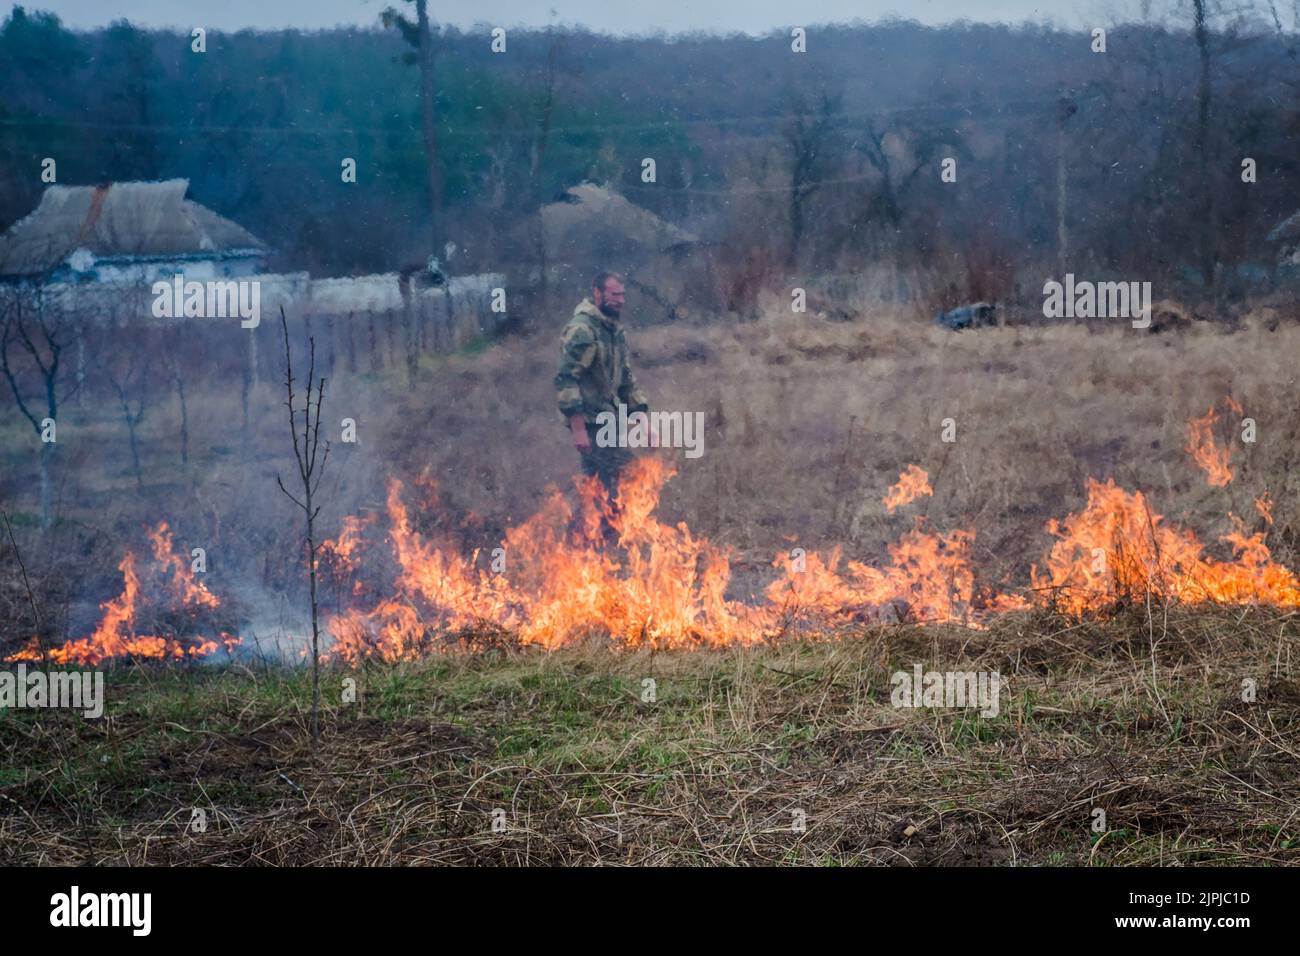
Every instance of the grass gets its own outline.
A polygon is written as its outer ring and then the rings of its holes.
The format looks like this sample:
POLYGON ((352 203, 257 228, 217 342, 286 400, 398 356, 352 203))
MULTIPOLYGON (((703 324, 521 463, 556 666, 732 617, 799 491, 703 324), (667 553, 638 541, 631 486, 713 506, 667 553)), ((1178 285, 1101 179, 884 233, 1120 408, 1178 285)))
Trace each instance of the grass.
POLYGON ((307 726, 310 681, 304 670, 273 667, 120 668, 110 672, 107 717, 94 723, 56 711, 4 713, 0 724, 0 862, 132 864, 442 864, 1163 865, 1300 863, 1300 692, 1296 683, 1297 619, 1280 612, 1170 609, 1170 614, 1082 625, 1044 614, 1009 616, 984 633, 934 626, 858 628, 829 641, 659 654, 590 644, 548 653, 526 648, 451 654, 408 665, 326 670, 323 748, 312 757, 307 726), (914 663, 942 670, 997 670, 1004 680, 998 716, 984 719, 971 710, 894 708, 889 675, 914 663), (341 703, 342 681, 357 680, 358 702, 341 703), (1240 700, 1245 676, 1259 683, 1255 703, 1240 700), (189 829, 194 807, 208 815, 204 833, 189 829), (1090 829, 1095 807, 1106 810, 1105 832, 1090 829))
MULTIPOLYGON (((1004 616, 983 632, 949 627, 859 626, 825 640, 659 654, 588 644, 552 652, 512 647, 439 656, 416 664, 326 671, 323 749, 313 757, 306 726, 311 691, 306 670, 255 661, 196 667, 117 666, 108 673, 108 717, 96 723, 53 711, 0 713, 0 863, 1053 865, 1290 864, 1300 862, 1300 683, 1296 616, 1262 609, 1129 608, 1104 621, 1068 621, 1044 612, 1004 616), (888 677, 917 663, 943 670, 998 670, 1003 680, 1000 714, 893 708, 888 677), (1257 702, 1240 699, 1243 679, 1258 681, 1257 702), (358 702, 341 703, 346 678, 357 680, 358 702), (204 833, 187 829, 196 807, 208 815, 204 833), (1090 829, 1095 808, 1107 814, 1104 833, 1090 829)), ((918 517, 936 529, 973 528, 977 583, 1020 588, 1052 542, 1043 526, 1082 505, 1086 477, 1113 477, 1223 556, 1229 511, 1259 530, 1252 500, 1267 490, 1276 505, 1269 542, 1278 561, 1300 567, 1300 480, 1291 460, 1300 432, 1291 404, 1300 326, 1292 322, 1199 323, 1179 334, 1148 335, 1117 326, 1018 327, 951 334, 919 318, 860 309, 857 321, 831 323, 789 314, 779 301, 758 322, 685 322, 628 330, 638 376, 657 408, 706 413, 706 454, 679 464, 657 514, 733 552, 733 597, 762 593, 774 554, 797 544, 875 563, 918 517), (1210 488, 1184 455, 1185 422, 1231 393, 1258 424, 1259 441, 1245 445, 1225 418, 1236 478, 1227 488, 1210 488), (929 471, 935 495, 889 516, 880 499, 905 464, 929 471), (957 442, 940 441, 942 419, 956 419, 957 442)), ((38 530, 32 430, 12 414, 0 421, 0 482, 50 635, 82 635, 122 585, 117 563, 160 519, 170 522, 179 546, 207 548, 210 586, 245 634, 301 630, 300 529, 273 476, 291 468, 280 384, 263 377, 243 431, 238 365, 214 356, 211 372, 190 391, 190 465, 181 468, 175 400, 157 395, 140 432, 146 493, 137 494, 121 422, 91 395, 60 415, 55 528, 38 530)), ((467 550, 492 544, 536 509, 549 483, 565 485, 577 466, 553 403, 556 327, 423 360, 412 388, 400 355, 334 371, 326 414, 358 421, 358 444, 334 444, 321 527, 333 535, 343 516, 382 509, 388 478, 439 477, 439 504, 415 512, 420 529, 459 533, 467 550)), ((0 648, 18 647, 33 625, 10 549, 0 547, 0 648)))
MULTIPOLYGON (((1020 587, 1053 542, 1043 527, 1083 506, 1089 476, 1143 490, 1167 521, 1195 530, 1215 556, 1225 557, 1230 512, 1244 518, 1248 532, 1264 528, 1253 501, 1268 492, 1274 505, 1270 544, 1278 561, 1300 567, 1300 471, 1291 459, 1300 443, 1300 424, 1291 408, 1300 324, 1247 316, 1240 326, 1201 322, 1180 333, 1150 335, 1119 324, 1010 327, 958 334, 935 328, 929 318, 862 305, 854 322, 793 315, 775 299, 758 322, 694 321, 640 328, 633 303, 628 333, 637 373, 656 408, 705 414, 705 452, 699 459, 677 458, 678 475, 665 487, 658 514, 733 552, 733 596, 746 599, 767 585, 773 555, 797 546, 821 552, 839 544, 848 556, 876 564, 918 517, 937 530, 971 529, 979 585, 1020 587), (1215 435, 1231 447, 1235 478, 1227 488, 1211 488, 1185 454, 1186 422, 1231 394, 1257 426, 1257 442, 1241 442, 1235 416, 1226 416, 1215 435), (935 495, 892 515, 880 501, 906 464, 928 471, 935 495), (941 441, 942 421, 955 420, 956 442, 941 441)), ((281 386, 266 372, 251 396, 248 431, 242 429, 239 352, 227 345, 189 390, 190 464, 180 465, 179 404, 164 388, 152 399, 140 431, 144 492, 134 483, 124 429, 111 404, 89 393, 62 411, 54 479, 58 541, 39 536, 35 438, 18 415, 0 416, 0 492, 36 568, 75 576, 91 609, 121 588, 116 568, 124 549, 142 547, 143 530, 167 519, 181 541, 204 546, 213 557, 212 587, 246 600, 260 630, 279 614, 285 592, 301 587, 292 505, 275 489, 275 473, 292 474, 281 386)), ((537 510, 551 484, 567 489, 579 464, 553 404, 559 315, 553 327, 491 343, 475 340, 463 353, 423 357, 415 385, 408 385, 404 356, 390 353, 378 373, 349 374, 341 357, 327 388, 327 414, 359 423, 356 445, 333 439, 320 523, 324 535, 336 534, 345 516, 382 510, 389 479, 437 478, 439 507, 416 516, 422 527, 459 532, 466 551, 491 545, 537 510)), ((27 636, 0 614, 0 645, 27 636)), ((269 323, 258 347, 278 355, 269 323)), ((87 624, 74 607, 73 630, 87 624)))

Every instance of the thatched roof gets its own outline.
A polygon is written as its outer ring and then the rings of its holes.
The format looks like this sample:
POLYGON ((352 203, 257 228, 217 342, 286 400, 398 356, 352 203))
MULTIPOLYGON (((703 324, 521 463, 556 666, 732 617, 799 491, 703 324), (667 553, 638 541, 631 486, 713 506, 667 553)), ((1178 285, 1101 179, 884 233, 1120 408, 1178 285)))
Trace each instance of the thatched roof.
POLYGON ((248 254, 266 249, 263 243, 246 230, 203 206, 185 199, 189 180, 179 179, 157 182, 124 182, 101 186, 49 186, 36 210, 0 236, 0 275, 34 275, 57 268, 73 251, 84 248, 97 259, 107 259, 248 254))
POLYGON ((582 254, 586 250, 594 250, 607 255, 615 255, 622 251, 637 252, 665 252, 676 247, 698 243, 697 237, 683 230, 607 188, 584 182, 566 191, 566 200, 546 205, 541 212, 548 256, 554 259, 582 254))

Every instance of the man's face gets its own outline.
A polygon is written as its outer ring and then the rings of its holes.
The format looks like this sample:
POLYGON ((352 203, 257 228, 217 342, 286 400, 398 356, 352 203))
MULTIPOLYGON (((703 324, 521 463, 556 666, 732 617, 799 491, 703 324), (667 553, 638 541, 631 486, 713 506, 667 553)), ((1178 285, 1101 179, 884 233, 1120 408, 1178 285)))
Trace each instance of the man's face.
POLYGON ((618 318, 625 299, 625 288, 622 282, 614 278, 606 279, 604 290, 593 288, 594 304, 600 309, 602 313, 611 318, 618 318))

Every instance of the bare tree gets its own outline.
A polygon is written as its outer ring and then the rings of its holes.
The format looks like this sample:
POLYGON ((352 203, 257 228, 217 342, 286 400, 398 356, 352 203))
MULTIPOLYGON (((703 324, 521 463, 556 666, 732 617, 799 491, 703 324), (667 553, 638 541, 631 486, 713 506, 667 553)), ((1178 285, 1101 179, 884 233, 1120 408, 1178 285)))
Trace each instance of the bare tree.
POLYGON ((859 223, 865 225, 874 220, 881 220, 892 234, 898 232, 903 220, 903 199, 923 170, 932 169, 934 161, 943 146, 951 147, 956 158, 965 157, 967 153, 954 130, 905 120, 901 118, 890 118, 880 123, 868 119, 854 144, 879 176, 879 185, 859 216, 859 223), (891 140, 899 148, 891 149, 891 140))
POLYGON ((1056 198, 1058 271, 1063 276, 1067 270, 1068 246, 1067 220, 1066 216, 1067 204, 1067 146, 1066 123, 1078 110, 1078 106, 1074 99, 1063 90, 1058 97, 1057 110, 1057 187, 1056 198))
POLYGON ((23 559, 7 513, 0 509, 0 518, 3 522, 14 551, 15 558, 19 566, 24 586, 32 610, 35 636, 41 653, 42 665, 48 672, 50 666, 49 651, 45 639, 44 627, 27 574, 26 567, 23 559))
POLYGON ((153 370, 152 353, 146 344, 119 334, 110 334, 102 344, 98 364, 104 381, 116 398, 123 423, 127 428, 133 470, 138 490, 142 492, 144 487, 139 450, 139 427, 144 417, 151 391, 153 370))
POLYGON ((180 421, 179 425, 180 453, 182 466, 188 466, 188 448, 189 440, 187 390, 188 375, 182 364, 179 354, 179 335, 173 335, 165 348, 164 360, 171 383, 176 392, 179 407, 180 421))
POLYGON ((64 393, 59 391, 62 355, 80 335, 62 314, 52 317, 48 313, 42 290, 36 289, 30 301, 22 290, 5 297, 0 304, 0 366, 19 410, 32 426, 41 443, 40 462, 40 503, 43 526, 48 528, 52 521, 52 487, 51 476, 55 442, 46 440, 46 423, 56 423, 60 406, 75 394, 81 383, 76 377, 64 393), (40 384, 31 388, 40 397, 25 397, 22 379, 27 378, 17 361, 22 356, 26 357, 40 384), (43 397, 45 415, 39 418, 33 406, 43 397))
POLYGON ((790 237, 787 264, 790 271, 797 268, 804 233, 807 203, 818 188, 830 163, 836 115, 839 111, 840 97, 822 92, 816 106, 811 108, 800 98, 796 100, 793 112, 795 118, 785 130, 785 138, 790 151, 791 163, 789 202, 790 237))
POLYGON ((314 751, 319 748, 320 663, 317 585, 317 562, 314 523, 320 509, 315 500, 329 451, 329 442, 325 441, 323 454, 318 455, 321 446, 320 427, 325 377, 320 378, 316 386, 315 411, 313 415, 312 395, 315 378, 315 353, 314 338, 309 338, 309 368, 304 408, 302 412, 302 435, 297 434, 299 414, 295 406, 294 378, 292 372, 290 341, 284 312, 282 307, 280 311, 285 353, 287 402, 291 437, 303 491, 301 500, 287 490, 277 473, 277 483, 281 491, 303 511, 305 520, 307 563, 309 575, 312 635, 312 702, 311 731, 314 751))

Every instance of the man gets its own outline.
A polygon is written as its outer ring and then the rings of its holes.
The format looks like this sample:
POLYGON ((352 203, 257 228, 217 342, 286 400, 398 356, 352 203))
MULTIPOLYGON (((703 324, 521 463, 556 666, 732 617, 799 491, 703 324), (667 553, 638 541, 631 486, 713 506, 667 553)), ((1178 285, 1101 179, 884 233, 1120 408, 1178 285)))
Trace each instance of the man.
POLYGON ((635 457, 628 449, 621 447, 600 447, 596 440, 598 430, 597 417, 601 412, 610 412, 617 416, 619 404, 627 405, 627 415, 637 411, 648 412, 648 401, 636 384, 629 363, 629 351, 619 319, 625 299, 624 283, 618 274, 602 271, 593 280, 590 298, 580 302, 562 334, 559 367, 555 380, 559 408, 568 425, 573 444, 580 454, 584 474, 598 478, 612 503, 617 495, 620 476, 635 457))

